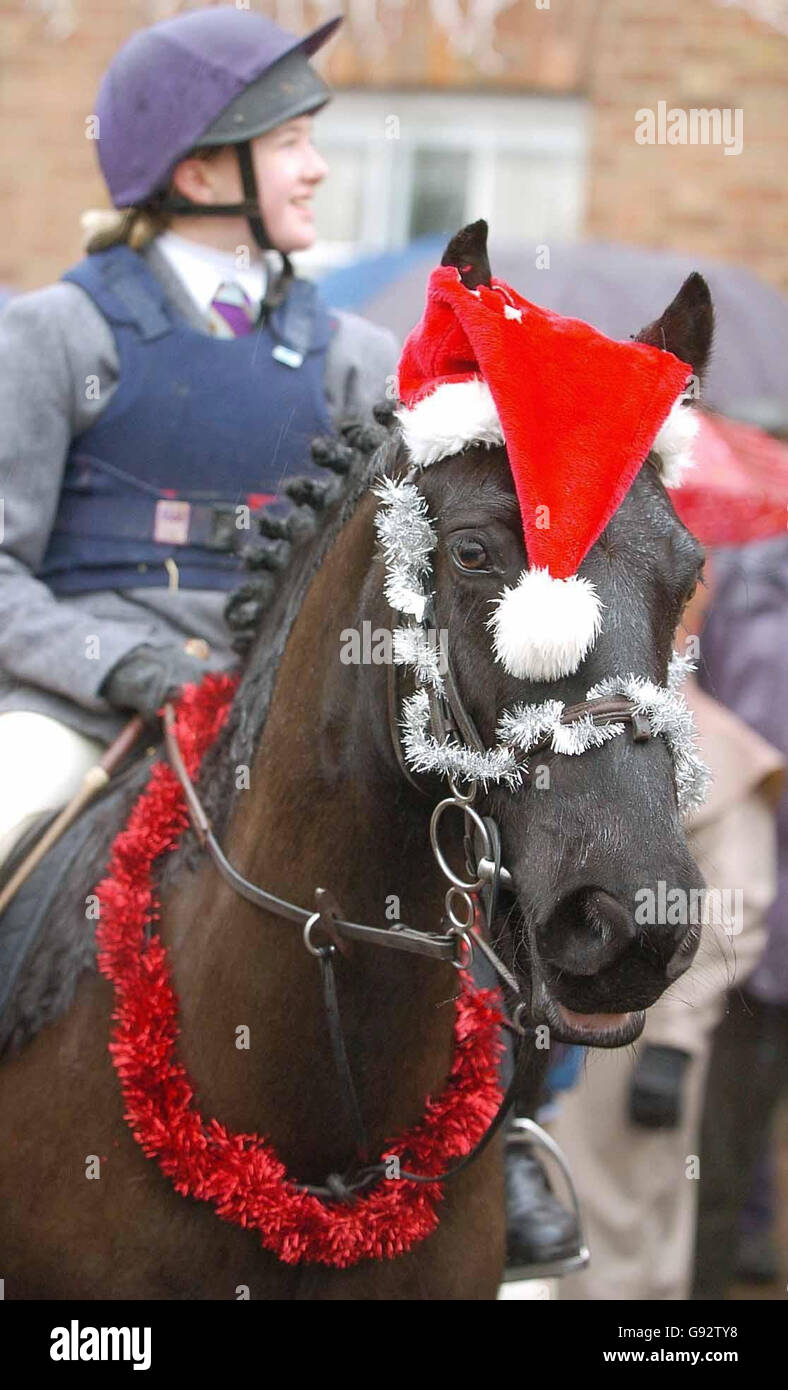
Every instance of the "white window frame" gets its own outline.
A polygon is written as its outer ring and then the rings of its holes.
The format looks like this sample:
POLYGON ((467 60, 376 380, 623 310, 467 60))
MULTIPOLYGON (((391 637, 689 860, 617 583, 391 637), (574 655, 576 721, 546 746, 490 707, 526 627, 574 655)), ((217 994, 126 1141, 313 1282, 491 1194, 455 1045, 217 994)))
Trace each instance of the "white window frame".
POLYGON ((461 149, 469 153, 469 177, 465 188, 464 221, 488 215, 494 204, 497 152, 532 152, 536 157, 565 160, 570 171, 574 164, 578 190, 577 234, 581 229, 586 180, 589 104, 581 97, 553 97, 524 93, 343 89, 315 119, 315 139, 318 150, 324 143, 329 161, 331 147, 362 148, 364 156, 360 195, 361 227, 356 242, 320 240, 310 252, 300 254, 299 262, 307 268, 340 264, 359 255, 399 249, 407 245, 413 175, 413 155, 416 148, 461 149))

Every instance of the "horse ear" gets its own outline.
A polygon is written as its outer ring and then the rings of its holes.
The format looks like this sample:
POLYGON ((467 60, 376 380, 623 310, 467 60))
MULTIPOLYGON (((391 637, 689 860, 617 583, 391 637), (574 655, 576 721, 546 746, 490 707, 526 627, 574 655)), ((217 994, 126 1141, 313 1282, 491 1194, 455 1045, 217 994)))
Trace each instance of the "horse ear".
POLYGON ((488 223, 482 218, 459 231, 449 243, 441 261, 441 266, 453 266, 457 268, 466 287, 475 290, 480 284, 490 288, 491 270, 487 253, 487 245, 488 223))
POLYGON ((661 316, 638 333, 635 340, 669 351, 681 360, 691 365, 695 377, 702 382, 710 357, 714 327, 714 313, 711 295, 706 280, 698 273, 693 271, 684 282, 674 299, 661 316))

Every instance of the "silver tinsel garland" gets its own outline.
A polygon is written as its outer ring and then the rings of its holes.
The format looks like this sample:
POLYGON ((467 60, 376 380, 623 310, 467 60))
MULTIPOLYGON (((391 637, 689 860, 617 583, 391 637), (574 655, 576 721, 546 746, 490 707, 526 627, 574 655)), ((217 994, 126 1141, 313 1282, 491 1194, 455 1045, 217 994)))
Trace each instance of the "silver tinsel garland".
POLYGON ((401 724, 403 749, 409 765, 414 772, 436 772, 456 781, 479 781, 486 790, 488 783, 503 782, 513 789, 520 785, 523 772, 518 768, 514 752, 509 748, 499 747, 480 753, 466 745, 446 740, 441 742, 430 731, 429 697, 426 690, 420 689, 404 700, 401 724))
POLYGON ((437 541, 437 535, 429 520, 426 500, 413 483, 384 477, 371 489, 384 505, 378 508, 375 520, 375 529, 385 557, 386 566, 385 595, 391 607, 400 612, 412 615, 421 623, 429 593, 425 582, 431 572, 430 557, 437 541))
MULTIPOLYGON (((443 674, 440 669, 441 653, 437 640, 433 641, 422 625, 395 628, 393 635, 393 657, 396 664, 411 666, 420 685, 431 685, 442 694, 444 690, 443 674)), ((440 634, 431 634, 437 639, 440 634)))
MULTIPOLYGON (((516 764, 515 750, 523 755, 549 736, 552 752, 575 757, 624 733, 625 723, 595 725, 589 715, 571 725, 561 725, 564 703, 552 700, 536 705, 518 705, 501 716, 497 729, 498 745, 481 753, 446 739, 441 742, 431 732, 428 694, 422 689, 404 701, 402 719, 403 745, 409 765, 415 772, 436 772, 453 779, 478 780, 486 790, 488 783, 503 783, 513 789, 523 782, 528 772, 527 763, 516 764)), ((693 716, 677 687, 692 668, 692 663, 674 653, 665 688, 633 675, 607 678, 587 691, 587 700, 619 694, 629 697, 649 721, 654 736, 663 735, 673 756, 679 809, 683 815, 704 804, 711 774, 698 755, 693 716)))
MULTIPOLYGON (((570 725, 560 724, 564 703, 553 699, 536 705, 519 704, 501 716, 496 730, 498 745, 482 753, 447 739, 439 741, 431 731, 427 684, 442 694, 444 687, 438 646, 430 640, 422 621, 430 594, 431 554, 437 541, 424 497, 413 483, 383 478, 373 490, 382 501, 374 524, 386 559, 385 593, 390 606, 416 620, 394 631, 394 661, 412 667, 420 688, 404 701, 401 721, 403 749, 413 772, 434 772, 455 780, 502 783, 515 790, 528 774, 523 756, 548 737, 553 752, 575 757, 624 733, 624 722, 596 726, 589 715, 570 725)), ((698 755, 693 717, 679 689, 695 665, 690 659, 673 652, 664 687, 632 674, 608 677, 587 691, 587 700, 623 694, 648 718, 654 736, 663 735, 673 756, 679 808, 684 815, 705 802, 711 774, 698 755)))

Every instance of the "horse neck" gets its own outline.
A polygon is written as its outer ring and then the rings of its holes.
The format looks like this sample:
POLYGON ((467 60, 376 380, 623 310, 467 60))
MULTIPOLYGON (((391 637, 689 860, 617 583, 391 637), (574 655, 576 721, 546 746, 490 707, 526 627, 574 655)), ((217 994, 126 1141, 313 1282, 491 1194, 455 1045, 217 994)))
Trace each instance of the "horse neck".
MULTIPOLYGON (((316 887, 329 888, 347 919, 383 926, 393 914, 421 929, 439 929, 443 889, 429 849, 429 802, 419 803, 397 770, 387 733, 385 667, 341 664, 341 631, 360 626, 365 582, 373 555, 371 508, 365 501, 341 533, 310 586, 282 658, 265 727, 250 771, 249 790, 238 792, 223 847, 231 862, 253 881, 302 907, 312 907, 316 887)), ((182 1017, 180 1051, 194 1082, 201 1108, 236 1129, 265 1131, 291 1171, 311 1181, 347 1164, 353 1152, 331 1056, 317 960, 306 952, 299 927, 259 911, 234 894, 207 865, 190 884, 170 893, 162 929, 171 946, 182 1017)), ((450 1062, 457 977, 451 966, 379 947, 354 945, 349 958, 335 957, 340 1005, 347 1046, 372 1149, 421 1117, 426 1096, 442 1088, 450 1062)))

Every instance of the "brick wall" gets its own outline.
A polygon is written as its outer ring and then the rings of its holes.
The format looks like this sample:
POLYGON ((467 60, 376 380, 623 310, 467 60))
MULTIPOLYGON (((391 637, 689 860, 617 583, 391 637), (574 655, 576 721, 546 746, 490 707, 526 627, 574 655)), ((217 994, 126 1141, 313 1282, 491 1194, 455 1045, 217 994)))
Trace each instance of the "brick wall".
MULTIPOLYGON (((586 94, 593 114, 586 232, 591 236, 695 251, 743 262, 788 291, 788 75, 788 38, 736 7, 709 0, 551 0, 549 9, 537 8, 537 0, 501 0, 490 24, 469 22, 493 8, 476 0, 409 0, 405 10, 391 0, 355 1, 352 22, 330 52, 326 73, 336 85, 460 87, 586 94), (725 156, 720 146, 641 146, 634 141, 635 111, 664 100, 669 106, 743 108, 744 148, 739 156, 725 156), (464 22, 449 35, 443 15, 459 14, 464 22)), ((116 48, 135 28, 186 6, 177 0, 0 0, 0 193, 5 211, 5 235, 0 243, 0 282, 21 288, 45 283, 80 254, 79 215, 84 208, 104 204, 93 144, 84 133, 100 74, 116 48)), ((300 0, 251 0, 252 4, 295 29, 343 8, 342 4, 302 4, 300 0)))
POLYGON ((116 0, 74 0, 61 11, 57 0, 49 7, 44 0, 0 0, 0 198, 4 212, 5 234, 0 241, 0 283, 18 287, 36 286, 52 279, 80 255, 79 215, 86 207, 107 205, 97 168, 94 143, 85 137, 85 118, 89 116, 101 72, 120 43, 140 22, 133 20, 135 5, 116 0), (69 8, 76 28, 67 37, 64 33, 69 8))
POLYGON ((725 7, 713 0, 605 0, 600 12, 589 86, 593 117, 587 232, 590 236, 693 251, 745 264, 788 291, 788 38, 751 17, 742 7, 725 7), (718 145, 637 145, 633 137, 637 109, 655 108, 661 99, 670 107, 742 109, 743 147, 741 154, 726 156, 718 145))

